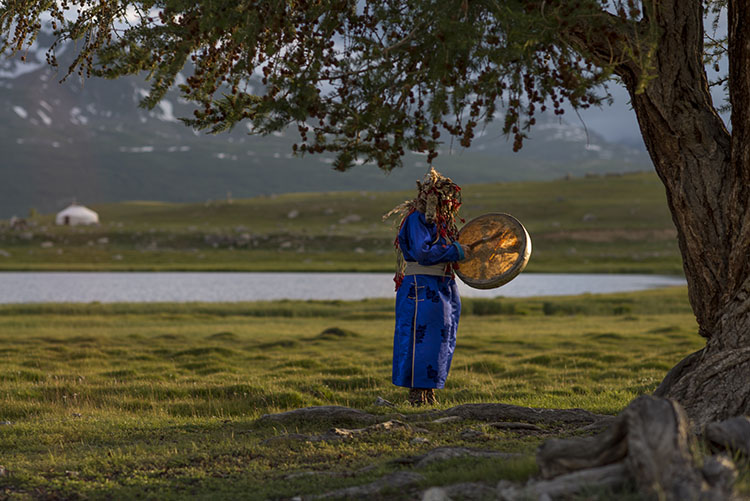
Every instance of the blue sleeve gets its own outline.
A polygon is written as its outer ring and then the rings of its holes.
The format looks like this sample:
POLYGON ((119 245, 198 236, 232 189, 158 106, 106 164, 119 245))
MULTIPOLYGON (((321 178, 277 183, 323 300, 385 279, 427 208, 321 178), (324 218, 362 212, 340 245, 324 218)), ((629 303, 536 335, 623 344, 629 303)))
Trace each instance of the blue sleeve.
POLYGON ((459 256, 457 260, 461 261, 465 259, 465 253, 462 247, 458 242, 455 241, 451 244, 456 247, 459 256))
POLYGON ((445 262, 454 262, 460 260, 460 256, 463 252, 458 250, 461 245, 446 245, 444 239, 439 239, 436 243, 430 230, 422 220, 423 216, 419 218, 415 212, 414 217, 409 217, 404 228, 409 247, 409 253, 419 264, 427 266, 445 262))

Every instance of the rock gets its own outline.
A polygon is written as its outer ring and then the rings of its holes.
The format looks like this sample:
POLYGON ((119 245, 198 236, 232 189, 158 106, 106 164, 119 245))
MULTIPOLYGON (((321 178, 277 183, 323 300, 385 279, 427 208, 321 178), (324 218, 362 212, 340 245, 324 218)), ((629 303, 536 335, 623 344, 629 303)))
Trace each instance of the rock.
POLYGON ((495 422, 488 425, 498 429, 511 430, 528 431, 541 432, 545 430, 535 425, 527 423, 513 422, 495 422))
POLYGON ((441 424, 460 421, 464 419, 460 416, 446 416, 448 417, 439 418, 432 421, 432 423, 437 424, 441 424))
POLYGON ((377 397, 374 403, 374 405, 378 406, 382 406, 395 407, 395 405, 389 401, 386 400, 381 397, 377 397))
POLYGON ((439 447, 428 452, 427 454, 414 458, 415 467, 421 468, 438 461, 443 461, 454 458, 467 456, 485 458, 494 458, 515 459, 521 457, 522 454, 483 450, 479 449, 473 449, 465 447, 439 447))
POLYGON ((51 241, 45 241, 40 244, 42 248, 52 248, 54 245, 55 244, 51 241))
POLYGON ((330 477, 345 476, 346 474, 336 472, 320 471, 308 471, 304 472, 301 472, 289 474, 283 477, 288 480, 301 478, 324 477, 330 477))
POLYGON ((451 499, 445 490, 439 487, 432 487, 423 492, 422 501, 452 501, 451 499))
POLYGON ((0 477, 4 477, 8 475, 8 471, 6 469, 3 465, 0 465, 0 477))
POLYGON ((611 416, 595 414, 582 409, 552 409, 523 407, 499 403, 483 403, 481 404, 466 404, 457 406, 437 413, 442 416, 458 416, 465 419, 494 422, 507 421, 550 424, 556 423, 581 426, 591 424, 604 419, 611 419, 611 416))
POLYGON ((291 219, 297 218, 299 215, 299 211, 295 209, 294 209, 290 211, 289 211, 287 215, 288 218, 291 219))
POLYGON ((460 437, 464 440, 487 440, 491 437, 485 433, 480 430, 475 429, 471 428, 467 428, 460 432, 460 437))
POLYGON ((2 249, 0 249, 0 257, 4 257, 6 258, 11 257, 11 253, 2 249))
POLYGON ((430 443, 430 440, 424 437, 415 437, 411 439, 410 444, 413 445, 425 445, 430 443))
POLYGON ((465 482, 463 483, 455 484, 448 486, 443 486, 443 489, 450 498, 454 497, 463 500, 481 500, 496 499, 496 489, 487 485, 480 483, 465 482))
POLYGON ((104 245, 109 243, 109 241, 108 237, 102 237, 97 239, 97 243, 104 245))

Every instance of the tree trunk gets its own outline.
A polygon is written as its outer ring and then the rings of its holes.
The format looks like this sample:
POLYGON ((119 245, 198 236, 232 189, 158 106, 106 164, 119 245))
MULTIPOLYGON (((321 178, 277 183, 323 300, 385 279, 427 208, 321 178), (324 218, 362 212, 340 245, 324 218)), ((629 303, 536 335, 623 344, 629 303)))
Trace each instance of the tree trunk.
POLYGON ((572 36, 572 43, 600 61, 621 60, 615 71, 628 89, 644 140, 657 172, 665 187, 668 204, 677 230, 690 301, 699 326, 699 333, 708 340, 704 349, 687 357, 670 372, 656 391, 656 395, 673 398, 682 404, 696 426, 750 412, 750 282, 750 116, 750 32, 741 29, 750 25, 750 11, 739 1, 729 0, 729 56, 730 100, 732 107, 732 135, 727 129, 713 106, 703 62, 703 17, 701 0, 663 0, 658 2, 644 2, 644 17, 635 29, 657 26, 659 37, 653 60, 653 76, 641 93, 636 92, 644 69, 625 56, 625 48, 640 50, 634 28, 615 16, 608 16, 608 22, 622 44, 613 48, 612 36, 599 36, 581 30, 572 36))

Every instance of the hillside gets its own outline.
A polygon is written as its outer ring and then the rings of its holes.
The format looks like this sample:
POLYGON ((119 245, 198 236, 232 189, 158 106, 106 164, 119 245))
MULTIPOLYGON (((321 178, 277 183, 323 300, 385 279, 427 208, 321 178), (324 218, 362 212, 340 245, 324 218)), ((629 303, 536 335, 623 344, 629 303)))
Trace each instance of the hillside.
MULTIPOLYGON (((404 167, 387 174, 372 166, 359 166, 344 174, 331 170, 329 157, 311 156, 298 159, 290 154, 297 134, 283 133, 261 137, 249 135, 246 127, 240 126, 230 133, 216 136, 193 132, 177 119, 191 115, 193 109, 173 92, 152 112, 137 107, 148 85, 140 77, 109 81, 94 79, 80 81, 73 76, 60 85, 61 73, 56 73, 44 64, 44 34, 28 54, 29 62, 23 64, 17 59, 0 59, 0 178, 0 217, 26 216, 32 207, 44 213, 58 210, 74 199, 90 205, 129 200, 160 200, 174 202, 198 202, 226 198, 229 191, 236 198, 285 193, 354 190, 383 191, 410 188, 425 170, 424 157, 410 154, 404 160, 404 167)), ((516 155, 495 124, 479 132, 471 150, 447 143, 434 165, 461 184, 524 180, 551 180, 569 175, 580 177, 588 173, 651 171, 651 164, 644 150, 609 142, 581 125, 542 116, 523 150, 516 155)), ((58 50, 62 68, 66 67, 69 51, 58 50)))
MULTIPOLYGON (((392 271, 394 262, 392 246, 395 222, 381 222, 381 216, 398 203, 413 196, 413 191, 385 192, 361 191, 291 194, 197 204, 157 202, 130 202, 92 206, 100 213, 100 227, 56 227, 51 214, 30 219, 26 227, 10 228, 8 220, 0 224, 0 269, 121 270, 169 270, 392 271)), ((642 272, 681 273, 681 262, 674 230, 661 183, 653 172, 540 182, 499 183, 463 186, 464 202, 461 213, 466 220, 488 212, 510 212, 522 221, 531 235, 534 248, 528 272, 642 272)))

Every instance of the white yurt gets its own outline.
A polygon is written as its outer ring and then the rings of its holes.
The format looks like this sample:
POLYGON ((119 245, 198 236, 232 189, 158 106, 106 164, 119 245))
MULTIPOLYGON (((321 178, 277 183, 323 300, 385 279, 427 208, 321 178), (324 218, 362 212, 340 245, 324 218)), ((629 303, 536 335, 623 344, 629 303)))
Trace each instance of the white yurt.
POLYGON ((99 224, 99 218, 97 213, 81 205, 74 203, 56 214, 56 225, 68 225, 72 226, 79 225, 99 224))

